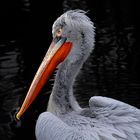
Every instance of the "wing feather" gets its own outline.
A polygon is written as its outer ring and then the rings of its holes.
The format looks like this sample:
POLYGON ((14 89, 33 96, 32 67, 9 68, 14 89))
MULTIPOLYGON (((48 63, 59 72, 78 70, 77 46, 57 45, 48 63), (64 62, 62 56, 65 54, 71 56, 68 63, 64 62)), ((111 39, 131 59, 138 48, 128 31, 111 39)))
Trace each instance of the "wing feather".
POLYGON ((60 118, 48 112, 43 113, 40 115, 36 125, 36 134, 37 140, 47 140, 45 139, 52 140, 105 140, 140 140, 140 110, 136 108, 122 102, 109 98, 97 96, 90 98, 89 105, 90 106, 89 110, 85 110, 86 114, 84 117, 84 112, 81 114, 74 112, 60 116, 60 118), (90 116, 88 118, 88 114, 89 112, 90 116))
MULTIPOLYGON (((111 133, 112 137, 119 139, 132 140, 139 140, 140 136, 140 110, 132 106, 127 104, 120 101, 105 97, 97 96, 93 96, 95 97, 91 97, 89 101, 90 110, 94 117, 95 116, 99 123, 99 121, 106 125, 106 131, 109 130, 110 130, 106 135, 111 133)), ((103 129, 103 126, 101 126, 101 129, 103 129)), ((102 136, 104 136, 104 134, 103 132, 102 136)), ((113 138, 111 139, 113 140, 113 138)))

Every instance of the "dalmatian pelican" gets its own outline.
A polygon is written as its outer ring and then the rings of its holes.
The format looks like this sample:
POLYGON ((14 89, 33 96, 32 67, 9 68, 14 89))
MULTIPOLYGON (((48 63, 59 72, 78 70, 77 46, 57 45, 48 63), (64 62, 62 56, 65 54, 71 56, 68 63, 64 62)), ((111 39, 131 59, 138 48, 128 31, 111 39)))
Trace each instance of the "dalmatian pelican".
POLYGON ((84 62, 85 62, 92 51, 94 47, 95 38, 95 30, 93 22, 87 16, 85 11, 79 10, 70 10, 61 15, 54 23, 52 29, 53 40, 38 70, 35 76, 20 110, 15 117, 18 119, 21 117, 35 99, 57 66, 58 70, 55 79, 54 85, 50 97, 48 104, 47 111, 42 113, 39 117, 36 124, 35 133, 37 140, 140 140, 140 111, 138 108, 114 99, 100 96, 94 96, 89 99, 89 108, 81 108, 74 96, 73 91, 73 86, 77 75, 84 62))

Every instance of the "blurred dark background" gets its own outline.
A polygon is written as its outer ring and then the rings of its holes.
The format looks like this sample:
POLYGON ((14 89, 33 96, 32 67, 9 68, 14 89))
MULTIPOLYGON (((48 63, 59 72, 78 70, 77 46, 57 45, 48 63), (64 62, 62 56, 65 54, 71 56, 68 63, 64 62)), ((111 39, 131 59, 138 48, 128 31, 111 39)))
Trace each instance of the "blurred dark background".
POLYGON ((1 0, 0 3, 0 140, 10 140, 29 139, 34 140, 35 136, 34 132, 36 120, 41 112, 46 110, 47 103, 51 89, 52 80, 48 82, 37 99, 23 117, 20 122, 16 122, 14 118, 15 114, 21 105, 25 96, 36 71, 44 56, 52 39, 51 34, 51 28, 53 23, 59 15, 60 16, 64 11, 71 9, 82 9, 88 11, 87 14, 95 24, 96 28, 96 42, 94 51, 81 71, 77 79, 77 81, 74 87, 77 99, 83 107, 88 105, 88 99, 94 95, 99 95, 111 97, 123 101, 139 108, 140 108, 140 49, 139 45, 136 41, 136 19, 138 19, 138 9, 136 1, 130 0, 53 0, 49 1, 25 0, 1 0))

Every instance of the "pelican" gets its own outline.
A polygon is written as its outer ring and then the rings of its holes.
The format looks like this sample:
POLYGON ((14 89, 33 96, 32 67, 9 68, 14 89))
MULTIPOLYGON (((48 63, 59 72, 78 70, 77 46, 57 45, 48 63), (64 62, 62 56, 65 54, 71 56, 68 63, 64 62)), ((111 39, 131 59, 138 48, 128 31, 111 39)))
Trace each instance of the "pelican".
POLYGON ((20 110, 15 117, 18 119, 21 117, 35 99, 50 76, 57 66, 58 68, 54 84, 50 98, 48 104, 47 111, 42 113, 39 117, 36 124, 35 133, 37 140, 140 140, 140 111, 138 108, 114 99, 100 96, 94 96, 89 99, 89 108, 81 108, 74 96, 73 91, 73 87, 75 79, 78 74, 80 69, 85 62, 92 51, 94 47, 95 38, 94 40, 95 33, 94 30, 95 30, 94 25, 90 18, 86 16, 86 12, 81 10, 70 10, 60 16, 54 23, 52 29, 53 40, 38 70, 35 76, 20 110))

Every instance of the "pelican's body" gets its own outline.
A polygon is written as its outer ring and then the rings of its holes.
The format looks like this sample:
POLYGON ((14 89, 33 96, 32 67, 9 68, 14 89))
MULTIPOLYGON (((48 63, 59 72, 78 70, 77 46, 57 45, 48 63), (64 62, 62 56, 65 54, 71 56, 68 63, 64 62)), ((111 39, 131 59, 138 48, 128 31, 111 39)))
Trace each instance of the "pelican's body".
POLYGON ((39 69, 34 79, 23 106, 17 116, 18 119, 25 111, 34 99, 38 93, 45 82, 47 78, 44 79, 44 77, 49 77, 47 73, 51 73, 49 68, 54 69, 53 62, 57 62, 61 60, 61 64, 59 65, 55 80, 54 86, 52 91, 48 105, 47 112, 42 113, 39 117, 37 121, 36 128, 36 136, 37 140, 140 140, 140 110, 136 108, 122 102, 109 98, 97 96, 92 97, 89 101, 89 108, 81 108, 78 103, 74 97, 73 92, 73 87, 74 81, 80 69, 90 54, 93 49, 94 43, 94 28, 93 24, 83 11, 72 11, 72 10, 65 13, 56 20, 53 26, 53 36, 54 40, 61 38, 67 38, 59 43, 54 47, 52 44, 47 54, 48 57, 45 56, 44 60, 39 69), (39 79, 43 79, 41 83, 39 79), (58 59, 59 56, 62 59, 58 59))
POLYGON ((61 114, 57 115, 54 114, 49 112, 45 112, 40 115, 36 125, 36 136, 38 140, 139 140, 140 138, 140 111, 137 109, 127 104, 108 98, 96 96, 97 97, 92 97, 90 100, 90 108, 86 109, 84 109, 81 111, 72 111, 65 114, 61 114))

